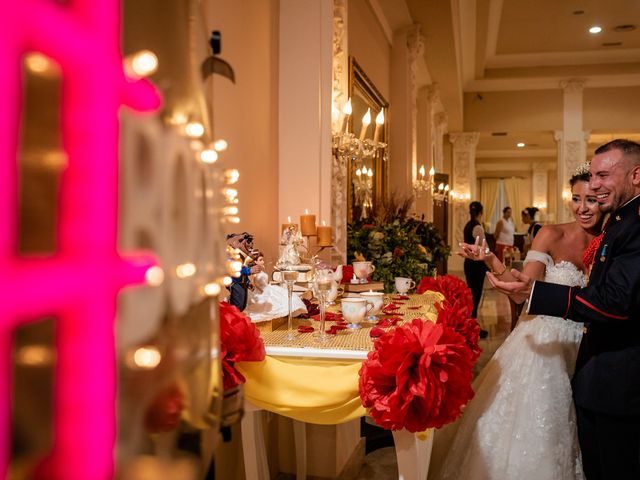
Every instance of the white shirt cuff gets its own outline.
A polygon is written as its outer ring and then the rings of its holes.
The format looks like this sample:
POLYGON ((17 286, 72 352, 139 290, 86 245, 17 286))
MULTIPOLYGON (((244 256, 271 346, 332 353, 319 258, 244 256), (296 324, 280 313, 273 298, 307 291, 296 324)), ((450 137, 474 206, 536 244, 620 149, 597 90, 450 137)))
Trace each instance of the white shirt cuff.
POLYGON ((536 283, 536 281, 534 281, 530 293, 527 303, 527 314, 529 314, 529 310, 531 303, 532 298, 536 283))

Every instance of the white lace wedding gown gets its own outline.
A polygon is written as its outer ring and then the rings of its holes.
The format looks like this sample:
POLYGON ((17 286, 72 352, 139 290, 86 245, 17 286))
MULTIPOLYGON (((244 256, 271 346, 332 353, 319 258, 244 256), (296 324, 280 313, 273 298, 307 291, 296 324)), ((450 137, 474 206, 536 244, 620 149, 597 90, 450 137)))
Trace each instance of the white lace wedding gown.
MULTIPOLYGON (((583 478, 570 382, 583 329, 582 324, 555 317, 539 316, 533 318, 523 317, 474 382, 475 396, 458 422, 435 433, 436 450, 440 452, 449 447, 444 462, 432 478, 443 480, 570 480, 583 478), (446 437, 456 434, 452 442, 446 437)), ((562 261, 555 265, 549 255, 533 251, 528 254, 526 261, 540 261, 546 265, 545 281, 556 283, 585 286, 587 278, 571 262, 562 261)))

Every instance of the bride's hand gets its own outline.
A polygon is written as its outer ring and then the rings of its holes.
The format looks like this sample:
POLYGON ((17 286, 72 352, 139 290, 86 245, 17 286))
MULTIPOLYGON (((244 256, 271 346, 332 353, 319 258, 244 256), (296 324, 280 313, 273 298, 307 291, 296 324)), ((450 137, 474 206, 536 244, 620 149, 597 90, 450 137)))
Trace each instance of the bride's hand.
POLYGON ((497 276, 489 272, 487 274, 489 281, 493 287, 500 292, 510 297, 514 302, 519 304, 525 301, 529 296, 533 283, 533 279, 513 268, 510 273, 515 279, 515 281, 500 281, 497 276))
POLYGON ((491 262, 492 258, 494 255, 487 246, 486 239, 483 239, 481 243, 478 235, 474 244, 473 245, 465 243, 459 243, 461 250, 456 253, 464 258, 476 261, 480 261, 491 262))

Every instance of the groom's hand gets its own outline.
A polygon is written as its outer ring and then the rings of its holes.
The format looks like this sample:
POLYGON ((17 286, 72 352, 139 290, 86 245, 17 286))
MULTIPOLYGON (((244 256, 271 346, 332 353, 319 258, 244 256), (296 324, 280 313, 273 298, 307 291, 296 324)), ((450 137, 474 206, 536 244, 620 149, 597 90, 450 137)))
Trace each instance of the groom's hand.
POLYGON ((501 281, 493 274, 489 272, 487 274, 488 279, 493 287, 500 292, 509 296, 514 302, 519 304, 528 299, 533 283, 532 279, 518 270, 512 269, 510 272, 515 279, 515 281, 501 281))

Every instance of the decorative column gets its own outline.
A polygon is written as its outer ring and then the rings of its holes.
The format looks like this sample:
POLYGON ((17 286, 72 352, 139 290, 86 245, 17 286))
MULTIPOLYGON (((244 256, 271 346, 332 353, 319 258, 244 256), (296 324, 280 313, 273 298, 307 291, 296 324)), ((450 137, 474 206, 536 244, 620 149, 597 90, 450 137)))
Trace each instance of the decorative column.
POLYGON ((417 154, 416 134, 417 116, 417 89, 416 82, 417 62, 424 49, 424 39, 419 25, 413 25, 395 32, 391 55, 390 110, 390 117, 394 119, 390 124, 390 147, 389 184, 390 190, 404 196, 412 194, 412 186, 413 174, 416 170, 417 154))
MULTIPOLYGON (((342 252, 346 252, 346 168, 331 162, 332 100, 342 105, 348 96, 347 35, 347 0, 280 0, 279 136, 279 214, 282 221, 289 215, 296 219, 306 208, 319 215, 318 220, 331 219, 335 228, 334 242, 342 252)), ((318 477, 337 477, 349 458, 364 457, 363 441, 359 437, 359 419, 344 424, 323 426, 307 425, 307 475, 318 477), (322 452, 322 458, 318 460, 318 452, 322 452)), ((280 451, 293 451, 288 439, 280 438, 280 451)), ((291 474, 289 467, 285 464, 284 471, 291 474)))
MULTIPOLYGON (((419 166, 424 166, 427 173, 432 166, 438 173, 443 171, 443 138, 447 130, 447 117, 443 110, 439 89, 435 83, 420 89, 417 96, 417 137, 416 141, 417 149, 416 163, 412 171, 412 180, 417 179, 419 166)), ((419 215, 425 214, 426 221, 433 221, 433 202, 432 191, 416 194, 415 212, 419 215)))
MULTIPOLYGON (((430 97, 430 90, 433 86, 429 86, 419 89, 417 97, 417 159, 416 164, 412 170, 412 179, 415 181, 418 177, 418 170, 422 165, 428 173, 432 160, 432 117, 430 97)), ((414 208, 415 213, 418 217, 424 215, 426 220, 431 221, 433 217, 433 204, 430 191, 424 191, 418 192, 414 190, 415 199, 414 208)))
MULTIPOLYGON (((476 148, 479 138, 479 132, 460 132, 449 134, 449 139, 453 146, 453 190, 459 193, 464 194, 469 193, 472 201, 476 199, 476 179, 475 158, 476 148)), ((468 213, 468 205, 469 201, 454 201, 452 209, 452 235, 450 238, 450 242, 454 250, 459 242, 463 241, 463 229, 469 218, 468 213)), ((452 255, 449 259, 449 269, 459 271, 463 270, 463 262, 462 258, 456 255, 452 255)))
POLYGON ((444 135, 448 133, 448 119, 447 115, 443 110, 434 115, 433 120, 433 128, 432 126, 433 134, 433 162, 432 164, 436 171, 443 171, 444 159, 443 147, 444 141, 444 135))
POLYGON ((583 96, 584 82, 576 80, 562 81, 559 86, 563 89, 563 132, 555 131, 555 138, 558 143, 558 163, 557 173, 558 177, 557 196, 558 213, 556 221, 560 223, 568 222, 572 220, 571 212, 567 201, 569 193, 568 182, 573 172, 578 165, 586 161, 586 142, 590 133, 583 131, 583 96))
MULTIPOLYGON (((340 131, 340 114, 342 107, 349 99, 348 70, 348 33, 347 0, 333 0, 333 24, 332 47, 333 57, 332 80, 332 132, 340 131)), ((333 241, 337 251, 332 251, 331 263, 346 263, 347 232, 347 206, 348 200, 346 194, 348 190, 347 181, 347 164, 336 156, 332 156, 331 201, 331 221, 334 228, 333 233, 333 241)))

